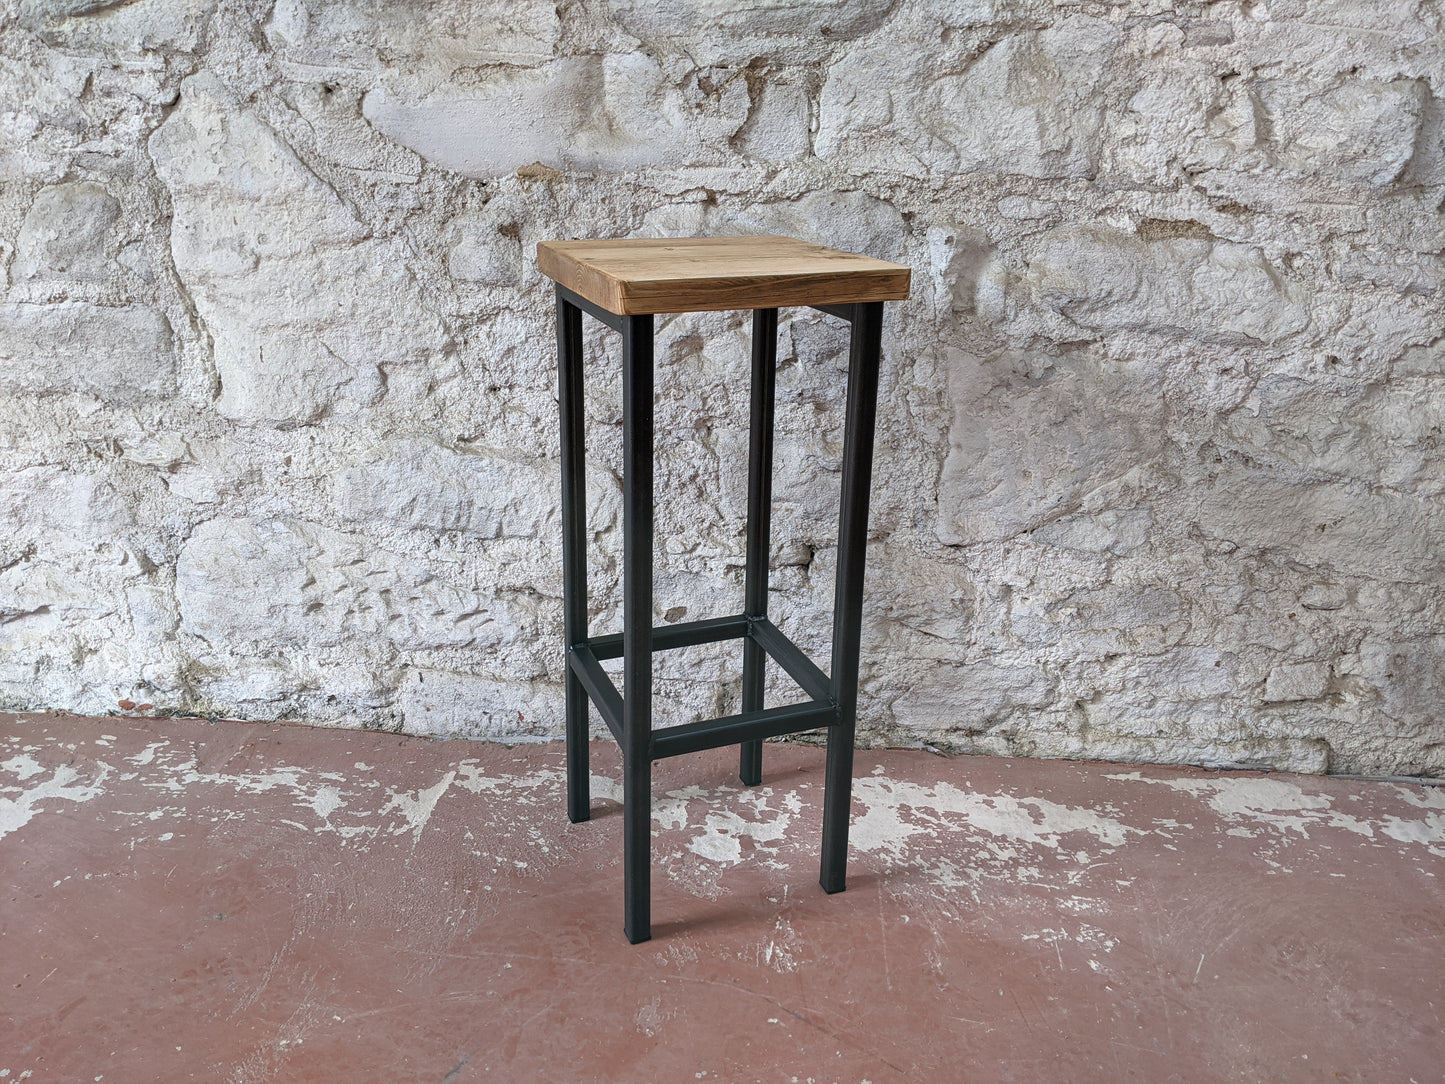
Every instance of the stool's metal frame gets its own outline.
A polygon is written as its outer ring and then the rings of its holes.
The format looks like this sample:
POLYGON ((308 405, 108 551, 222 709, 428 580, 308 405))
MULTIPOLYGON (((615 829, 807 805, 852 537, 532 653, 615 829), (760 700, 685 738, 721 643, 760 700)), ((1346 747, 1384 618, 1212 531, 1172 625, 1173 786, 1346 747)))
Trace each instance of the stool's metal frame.
POLYGON ((656 760, 700 750, 741 743, 740 777, 748 786, 761 783, 762 739, 826 726, 828 730, 820 884, 828 894, 845 890, 868 513, 881 347, 882 302, 813 306, 851 324, 831 665, 827 676, 767 618, 776 354, 777 308, 753 310, 752 372, 744 613, 653 628, 652 623, 654 316, 613 314, 560 285, 556 286, 561 434, 568 815, 573 823, 590 819, 588 700, 594 704, 622 750, 625 932, 632 944, 650 939, 651 764, 656 760), (582 313, 621 333, 623 344, 623 631, 618 635, 588 636, 582 313), (736 638, 744 639, 741 713, 653 731, 651 724, 652 652, 736 638), (769 656, 791 676, 810 699, 800 704, 763 709, 764 665, 769 656), (624 662, 621 694, 599 663, 620 656, 624 662))

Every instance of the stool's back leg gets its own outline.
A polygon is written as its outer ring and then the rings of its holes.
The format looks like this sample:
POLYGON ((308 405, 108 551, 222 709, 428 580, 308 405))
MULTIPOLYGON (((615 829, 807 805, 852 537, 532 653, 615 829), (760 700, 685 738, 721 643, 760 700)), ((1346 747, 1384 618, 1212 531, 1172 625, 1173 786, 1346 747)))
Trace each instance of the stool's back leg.
MULTIPOLYGON (((766 617, 768 604, 771 496, 776 368, 777 308, 753 310, 749 461, 745 582, 745 614, 750 617, 766 617)), ((744 640, 741 712, 760 711, 764 705, 765 650, 750 636, 744 640)), ((740 754, 740 779, 746 785, 759 785, 762 777, 762 741, 743 742, 740 754)))
POLYGON ((625 934, 633 944, 650 939, 651 749, 653 489, 653 317, 627 316, 623 331, 623 767, 625 934))
POLYGON ((826 893, 840 892, 845 888, 861 632, 861 613, 866 555, 868 514, 881 347, 882 302, 853 305, 845 429, 832 652, 831 685, 838 706, 837 721, 829 730, 825 776, 824 822, 820 882, 826 893))
POLYGON ((557 296, 557 313, 560 427, 562 548, 565 663, 567 779, 568 817, 575 824, 590 817, 589 704, 584 687, 569 665, 571 648, 587 639, 588 613, 586 562, 585 424, 584 410, 581 311, 562 296, 559 288, 557 296))

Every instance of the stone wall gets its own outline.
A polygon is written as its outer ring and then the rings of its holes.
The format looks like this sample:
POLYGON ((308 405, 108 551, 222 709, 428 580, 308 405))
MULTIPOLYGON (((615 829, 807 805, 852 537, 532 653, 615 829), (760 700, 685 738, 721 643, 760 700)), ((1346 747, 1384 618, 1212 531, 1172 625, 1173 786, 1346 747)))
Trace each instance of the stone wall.
MULTIPOLYGON (((860 718, 868 739, 998 753, 1224 763, 1375 773, 1445 772, 1445 531, 1442 13, 1435 0, 753 0, 276 0, 8 0, 0 37, 0 694, 8 708, 213 714, 509 739, 560 733, 561 675, 554 354, 550 292, 532 264, 535 242, 555 237, 782 232, 909 263, 916 289, 887 322, 860 718)), ((741 604, 748 329, 741 314, 659 319, 657 621, 730 613, 741 604)), ((781 322, 773 606, 784 629, 826 659, 841 428, 842 333, 831 319, 792 311, 781 322)), ((592 569, 597 629, 617 621, 619 395, 614 341, 588 331, 592 569)), ((723 711, 738 698, 735 651, 669 654, 657 680, 664 719, 723 711)))

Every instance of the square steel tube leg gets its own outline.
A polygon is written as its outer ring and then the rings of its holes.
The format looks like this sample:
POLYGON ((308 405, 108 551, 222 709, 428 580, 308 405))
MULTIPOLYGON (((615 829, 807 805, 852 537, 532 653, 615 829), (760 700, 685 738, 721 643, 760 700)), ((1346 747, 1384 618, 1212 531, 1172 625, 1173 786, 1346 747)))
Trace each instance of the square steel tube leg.
MULTIPOLYGON (((557 313, 560 431, 564 636, 567 652, 587 639, 585 440, 581 311, 564 298, 559 287, 557 295, 557 313)), ((590 707, 586 691, 570 666, 565 666, 565 718, 568 818, 574 824, 590 818, 590 781, 588 724, 590 707)))
POLYGON ((624 930, 629 942, 636 944, 650 939, 651 743, 653 538, 653 316, 626 316, 623 328, 623 704, 622 735, 624 829, 624 930))
MULTIPOLYGON (((766 618, 769 588, 770 523, 776 369, 777 308, 753 311, 750 431, 744 613, 749 617, 766 618)), ((759 711, 763 708, 766 652, 751 636, 744 641, 741 712, 759 711)), ((739 777, 746 786, 759 785, 762 780, 762 740, 741 743, 739 777)))
POLYGON ((838 707, 837 723, 829 728, 825 774, 824 816, 820 884, 828 894, 845 890, 856 716, 863 591, 866 558, 867 528, 881 349, 882 302, 854 305, 851 330, 834 608, 832 645, 831 684, 838 707))

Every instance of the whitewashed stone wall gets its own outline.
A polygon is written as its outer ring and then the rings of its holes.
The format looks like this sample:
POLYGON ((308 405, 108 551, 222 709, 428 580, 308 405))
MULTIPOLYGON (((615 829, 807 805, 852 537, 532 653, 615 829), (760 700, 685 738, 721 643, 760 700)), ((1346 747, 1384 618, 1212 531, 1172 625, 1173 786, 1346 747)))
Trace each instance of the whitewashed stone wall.
MULTIPOLYGON (((215 714, 506 738, 559 734, 561 675, 554 354, 550 292, 531 261, 535 242, 558 237, 773 231, 908 262, 915 296, 889 312, 871 550, 861 720, 870 739, 1001 753, 1240 763, 1378 773, 1445 772, 1445 308, 1443 304, 1445 28, 1435 0, 562 0, 130 0, 7 0, 0 33, 0 696, 8 708, 215 714)), ((658 622, 734 611, 740 605, 748 339, 742 316, 660 319, 658 622)), ((783 626, 825 659, 840 451, 842 334, 829 320, 792 312, 782 322, 774 606, 783 626)), ((616 620, 618 401, 614 342, 589 333, 592 559, 598 629, 616 620)), ((667 719, 736 703, 736 658, 723 649, 670 656, 657 685, 667 719)))

